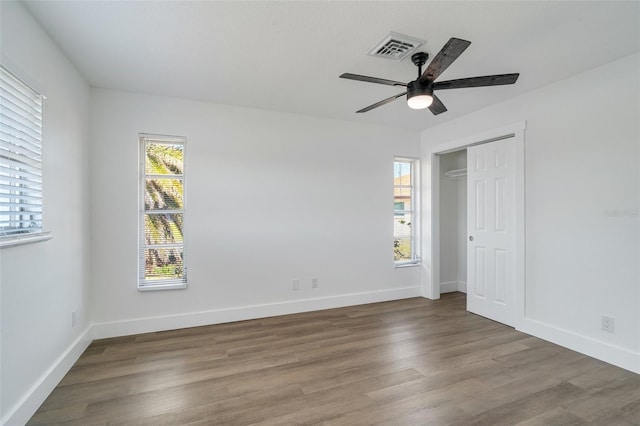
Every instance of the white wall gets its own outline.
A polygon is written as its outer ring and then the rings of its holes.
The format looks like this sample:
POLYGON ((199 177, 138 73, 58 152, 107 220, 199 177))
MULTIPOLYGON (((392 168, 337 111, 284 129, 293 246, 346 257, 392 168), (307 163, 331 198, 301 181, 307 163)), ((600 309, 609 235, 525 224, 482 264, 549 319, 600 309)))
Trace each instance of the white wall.
MULTIPOLYGON (((432 146, 524 120, 528 123, 525 138, 526 266, 526 320, 521 328, 526 331, 635 371, 640 372, 640 333, 639 214, 640 178, 639 174, 640 56, 636 54, 423 132, 422 143, 423 155, 428 155, 432 146), (615 316, 615 334, 609 334, 600 330, 600 315, 615 316)), ((428 233, 423 244, 431 244, 428 233)))
POLYGON ((89 229, 88 155, 89 89, 86 82, 18 2, 0 2, 1 27, 1 45, 2 63, 46 95, 43 114, 44 196, 45 228, 54 233, 50 241, 0 249, 1 347, 1 390, 0 411, 3 424, 19 424, 26 421, 66 371, 63 364, 72 362, 88 342, 85 333, 89 326, 89 229), (78 324, 72 329, 71 313, 75 309, 78 313, 78 324))
POLYGON ((420 268, 394 269, 392 252, 393 184, 393 155, 418 157, 420 145, 418 132, 230 106, 96 89, 92 91, 92 232, 93 310, 97 336, 133 333, 369 301, 420 295, 420 268), (187 210, 186 258, 188 263, 188 290, 143 292, 136 291, 137 267, 138 191, 138 132, 186 136, 187 210), (300 279, 300 291, 292 291, 292 279, 300 279), (311 278, 319 278, 319 289, 311 289, 311 278))

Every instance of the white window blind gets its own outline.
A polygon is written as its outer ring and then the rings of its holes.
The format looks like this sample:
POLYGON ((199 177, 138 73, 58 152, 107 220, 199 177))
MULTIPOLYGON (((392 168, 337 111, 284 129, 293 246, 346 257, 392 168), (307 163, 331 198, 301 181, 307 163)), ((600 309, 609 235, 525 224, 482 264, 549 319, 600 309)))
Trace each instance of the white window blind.
POLYGON ((140 168, 140 219, 139 274, 138 289, 143 290, 186 288, 186 275, 184 241, 185 205, 185 159, 184 154, 186 138, 140 134, 141 157, 140 168))
POLYGON ((19 236, 43 232, 42 198, 42 96, 20 80, 6 69, 0 65, 0 244, 19 236))

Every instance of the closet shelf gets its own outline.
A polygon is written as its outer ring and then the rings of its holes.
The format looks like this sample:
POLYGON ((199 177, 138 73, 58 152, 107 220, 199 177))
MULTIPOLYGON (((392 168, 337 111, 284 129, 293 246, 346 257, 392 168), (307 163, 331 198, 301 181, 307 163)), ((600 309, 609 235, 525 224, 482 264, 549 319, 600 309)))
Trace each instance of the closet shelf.
POLYGON ((444 178, 457 179, 461 179, 466 177, 467 175, 467 171, 468 170, 466 168, 451 170, 444 172, 444 178))

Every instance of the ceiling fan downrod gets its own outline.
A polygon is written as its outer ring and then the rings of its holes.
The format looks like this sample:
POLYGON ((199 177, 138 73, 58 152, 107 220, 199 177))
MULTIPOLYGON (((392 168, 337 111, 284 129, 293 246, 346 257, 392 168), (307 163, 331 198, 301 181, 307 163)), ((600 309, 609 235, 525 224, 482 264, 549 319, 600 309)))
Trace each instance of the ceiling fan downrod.
POLYGON ((417 52, 417 53, 412 54, 411 59, 414 65, 418 66, 418 79, 422 74, 422 67, 426 62, 428 58, 428 54, 425 52, 417 52))

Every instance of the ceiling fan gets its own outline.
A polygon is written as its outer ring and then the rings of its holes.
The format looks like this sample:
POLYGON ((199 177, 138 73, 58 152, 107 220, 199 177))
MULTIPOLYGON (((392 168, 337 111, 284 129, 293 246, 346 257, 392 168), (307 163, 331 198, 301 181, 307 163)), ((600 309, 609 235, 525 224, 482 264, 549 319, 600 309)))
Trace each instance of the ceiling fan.
POLYGON ((357 113, 363 113, 398 99, 406 94, 408 106, 413 109, 423 109, 428 108, 435 116, 448 110, 441 101, 433 92, 437 90, 491 86, 514 84, 519 77, 518 73, 472 77, 438 82, 434 82, 464 51, 472 42, 456 38, 451 38, 432 60, 424 72, 421 71, 428 58, 428 54, 423 52, 416 53, 411 56, 411 60, 418 68, 418 78, 408 83, 404 83, 392 80, 347 73, 340 75, 341 78, 393 86, 401 86, 406 87, 407 91, 390 97, 357 111, 357 113))

